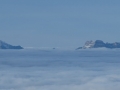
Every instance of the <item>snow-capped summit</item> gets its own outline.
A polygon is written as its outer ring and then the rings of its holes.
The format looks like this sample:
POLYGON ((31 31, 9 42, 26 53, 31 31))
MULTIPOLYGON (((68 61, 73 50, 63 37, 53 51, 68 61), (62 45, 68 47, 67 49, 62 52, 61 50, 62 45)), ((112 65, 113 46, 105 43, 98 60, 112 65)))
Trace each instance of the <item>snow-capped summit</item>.
POLYGON ((23 49, 23 47, 19 46, 15 46, 8 44, 5 42, 1 40, 0 41, 0 49, 23 49))
POLYGON ((92 41, 87 41, 83 47, 83 49, 90 48, 92 48, 94 46, 95 42, 91 40, 92 41))
POLYGON ((94 48, 99 48, 103 47, 112 49, 113 48, 120 48, 120 43, 119 42, 111 43, 105 43, 101 40, 92 41, 91 39, 91 41, 87 41, 83 47, 80 47, 76 49, 81 49, 94 48))

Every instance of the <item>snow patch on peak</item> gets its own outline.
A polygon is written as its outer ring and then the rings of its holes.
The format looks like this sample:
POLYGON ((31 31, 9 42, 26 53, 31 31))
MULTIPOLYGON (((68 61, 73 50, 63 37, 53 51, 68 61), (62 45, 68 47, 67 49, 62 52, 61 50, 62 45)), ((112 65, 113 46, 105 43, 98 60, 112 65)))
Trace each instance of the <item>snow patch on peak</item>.
POLYGON ((91 40, 92 41, 87 41, 83 47, 83 49, 90 48, 94 47, 95 43, 95 42, 91 40))

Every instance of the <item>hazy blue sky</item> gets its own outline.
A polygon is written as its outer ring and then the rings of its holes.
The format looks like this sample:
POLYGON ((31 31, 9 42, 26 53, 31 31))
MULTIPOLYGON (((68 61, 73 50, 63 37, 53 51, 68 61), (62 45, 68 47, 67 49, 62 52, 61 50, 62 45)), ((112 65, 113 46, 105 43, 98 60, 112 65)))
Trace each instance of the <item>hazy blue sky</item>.
POLYGON ((120 43, 120 0, 0 0, 0 39, 14 45, 21 45, 25 47, 30 47, 28 46, 37 47, 75 47, 82 46, 86 40, 93 40, 100 39, 106 42, 110 42, 119 41, 120 43))

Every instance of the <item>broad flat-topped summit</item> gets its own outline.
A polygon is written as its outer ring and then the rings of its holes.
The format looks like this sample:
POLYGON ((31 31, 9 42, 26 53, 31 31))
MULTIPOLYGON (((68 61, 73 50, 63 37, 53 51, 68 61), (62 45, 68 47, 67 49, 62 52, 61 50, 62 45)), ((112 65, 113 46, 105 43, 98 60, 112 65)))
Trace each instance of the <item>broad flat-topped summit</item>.
POLYGON ((99 48, 103 47, 112 49, 115 48, 120 48, 120 42, 108 43, 109 42, 105 43, 101 40, 97 40, 95 41, 89 40, 91 41, 86 41, 84 46, 82 47, 77 48, 77 49, 81 49, 94 48, 99 48))
POLYGON ((23 49, 23 47, 19 46, 14 46, 7 43, 1 40, 0 41, 0 49, 23 49))

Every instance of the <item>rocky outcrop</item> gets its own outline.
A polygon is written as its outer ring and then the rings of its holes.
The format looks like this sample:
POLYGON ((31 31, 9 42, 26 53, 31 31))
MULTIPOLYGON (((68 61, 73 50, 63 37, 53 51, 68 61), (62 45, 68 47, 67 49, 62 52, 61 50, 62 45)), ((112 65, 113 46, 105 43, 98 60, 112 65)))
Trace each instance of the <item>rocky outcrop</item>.
POLYGON ((93 48, 95 43, 95 42, 91 40, 92 41, 87 41, 83 47, 82 48, 84 49, 89 48, 93 48))
POLYGON ((120 48, 120 43, 119 42, 111 43, 105 43, 101 40, 92 41, 91 39, 91 41, 87 41, 83 47, 80 47, 76 49, 81 49, 94 48, 99 48, 103 47, 112 49, 115 48, 120 48))
POLYGON ((23 47, 19 46, 15 46, 8 44, 7 43, 0 40, 0 49, 23 49, 23 47))

